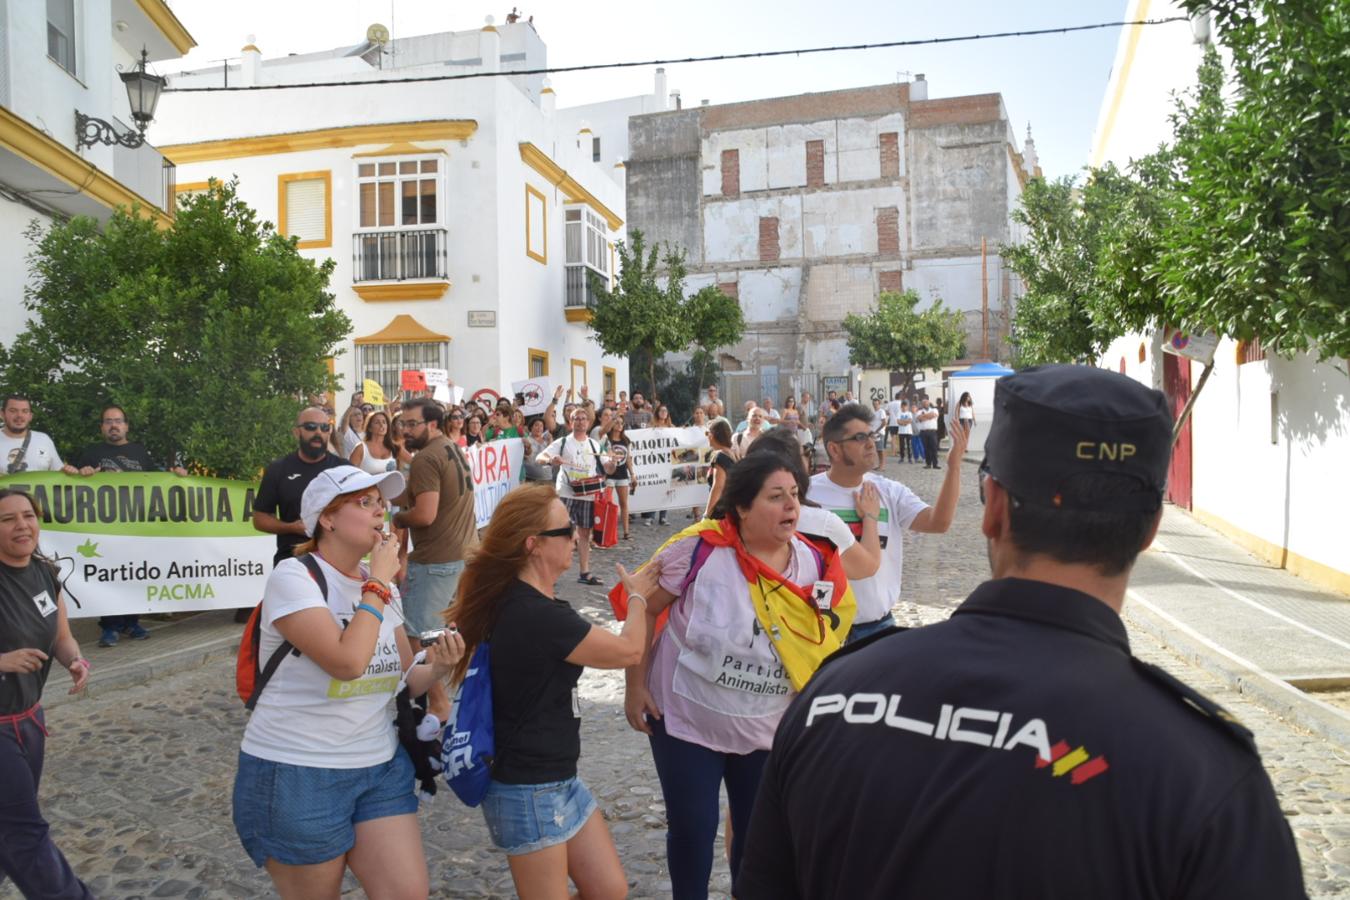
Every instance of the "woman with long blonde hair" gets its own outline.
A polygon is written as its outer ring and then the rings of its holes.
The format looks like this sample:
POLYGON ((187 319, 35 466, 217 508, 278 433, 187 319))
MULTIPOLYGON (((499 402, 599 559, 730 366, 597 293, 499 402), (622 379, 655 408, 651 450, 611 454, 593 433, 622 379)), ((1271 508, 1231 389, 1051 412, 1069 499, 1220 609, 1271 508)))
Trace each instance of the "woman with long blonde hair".
MULTIPOLYGON (((567 896, 569 873, 581 897, 623 898, 628 884, 611 836, 592 795, 576 773, 580 750, 580 712, 575 688, 584 666, 620 670, 641 660, 648 636, 645 614, 630 615, 619 635, 589 623, 554 593, 557 580, 573 565, 573 530, 568 511, 550 484, 526 484, 511 491, 498 505, 462 575, 453 614, 467 650, 451 676, 462 681, 477 645, 489 641, 496 756, 482 810, 495 846, 506 852, 517 895, 526 900, 567 896)), ((631 576, 618 565, 618 573, 630 593, 641 599, 657 587, 656 572, 631 576)))

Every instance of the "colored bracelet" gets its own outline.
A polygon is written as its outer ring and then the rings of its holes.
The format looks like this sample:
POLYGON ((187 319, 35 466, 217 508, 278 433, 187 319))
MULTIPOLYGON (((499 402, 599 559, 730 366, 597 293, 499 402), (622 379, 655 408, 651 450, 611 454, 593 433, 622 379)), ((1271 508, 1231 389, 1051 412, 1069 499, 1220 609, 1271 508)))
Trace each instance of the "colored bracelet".
POLYGON ((373 579, 368 579, 362 586, 362 593, 371 593, 378 597, 384 604, 389 604, 392 596, 390 589, 382 583, 373 579))
POLYGON ((86 671, 92 671, 92 664, 85 658, 76 656, 66 668, 68 669, 70 665, 74 665, 76 663, 81 663, 85 667, 86 671))
POLYGON ((383 614, 367 603, 362 603, 357 606, 357 611, 365 611, 373 615, 382 624, 384 620, 383 614))

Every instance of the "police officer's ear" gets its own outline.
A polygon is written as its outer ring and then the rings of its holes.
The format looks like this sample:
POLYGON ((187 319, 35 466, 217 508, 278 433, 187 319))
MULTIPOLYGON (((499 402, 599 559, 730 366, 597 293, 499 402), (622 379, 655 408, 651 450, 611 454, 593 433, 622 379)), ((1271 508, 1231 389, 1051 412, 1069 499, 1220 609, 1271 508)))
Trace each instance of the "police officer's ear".
POLYGON ((984 505, 981 526, 982 533, 990 540, 1007 539, 1010 535, 1010 506, 1011 498, 1002 485, 993 479, 985 477, 982 486, 984 505))
POLYGON ((1161 524, 1163 510, 1160 508, 1156 514, 1141 546, 1137 551, 1141 553, 1149 548, 1155 540, 1161 524))

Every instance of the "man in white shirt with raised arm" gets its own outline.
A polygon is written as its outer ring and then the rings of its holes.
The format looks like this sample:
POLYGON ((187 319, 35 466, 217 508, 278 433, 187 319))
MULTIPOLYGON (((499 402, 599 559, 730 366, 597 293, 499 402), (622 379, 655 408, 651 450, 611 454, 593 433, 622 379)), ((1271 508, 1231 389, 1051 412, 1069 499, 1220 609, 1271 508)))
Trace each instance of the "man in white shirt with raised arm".
POLYGON ((808 499, 833 512, 860 532, 861 524, 852 504, 852 495, 866 479, 877 487, 882 501, 877 523, 882 555, 880 567, 873 577, 849 580, 859 607, 848 641, 859 640, 894 624, 890 610, 901 597, 903 554, 903 529, 928 533, 945 533, 953 521, 960 490, 960 467, 968 436, 957 422, 951 425, 952 442, 947 472, 934 504, 929 506, 905 485, 872 472, 876 464, 876 449, 872 434, 872 411, 859 404, 847 404, 826 422, 821 437, 830 461, 830 470, 812 476, 808 499))

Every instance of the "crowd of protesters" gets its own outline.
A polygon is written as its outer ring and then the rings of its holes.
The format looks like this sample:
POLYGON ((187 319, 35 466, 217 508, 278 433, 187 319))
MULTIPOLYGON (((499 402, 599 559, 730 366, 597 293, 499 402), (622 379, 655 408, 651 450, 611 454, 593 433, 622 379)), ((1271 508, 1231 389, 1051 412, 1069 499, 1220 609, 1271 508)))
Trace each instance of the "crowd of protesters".
MULTIPOLYGON (((575 687, 584 668, 626 669, 625 718, 647 738, 665 803, 671 893, 678 898, 707 897, 718 824, 722 822, 736 897, 889 896, 1191 896, 1187 885, 1224 885, 1206 896, 1303 896, 1296 850, 1254 751, 1216 733, 1235 729, 1219 712, 1200 720, 1208 700, 1131 664, 1117 615, 1132 561, 1157 531, 1171 426, 1160 394, 1100 370, 1052 366, 1004 380, 979 477, 992 574, 949 625, 902 634, 890 612, 902 595, 905 532, 941 534, 952 528, 975 409, 965 395, 952 418, 924 397, 857 403, 849 393, 750 401, 734 428, 716 387, 708 387, 687 424, 708 434, 709 501, 634 574, 615 566, 617 630, 591 624, 560 597, 559 581, 580 554, 579 584, 601 586, 589 549, 597 491, 612 487, 629 537, 630 430, 677 427, 659 398, 558 393, 530 416, 523 397, 444 403, 423 395, 375 405, 358 392, 341 413, 317 403, 297 414, 294 451, 266 467, 252 513, 256 529, 277 536, 273 570, 248 627, 257 626, 259 659, 277 660, 254 696, 240 748, 232 811, 240 843, 282 897, 338 897, 348 869, 371 897, 424 898, 431 891, 418 821, 417 762, 388 715, 395 694, 422 704, 417 740, 433 741, 455 713, 452 697, 480 646, 489 642, 496 752, 481 813, 522 897, 623 897, 628 878, 594 796, 578 775, 581 709, 575 687), (1108 769, 1050 746, 1038 703, 1057 710, 1098 753, 1133 748, 1153 763, 1114 771, 1109 795, 1057 791, 1038 770, 1051 763, 1085 783, 1108 769), (525 444, 524 484, 508 492, 479 533, 468 447, 512 438, 525 444), (1072 822, 1057 838, 1097 868, 1051 866, 1038 828, 1010 826, 979 801, 932 789, 934 771, 1019 800, 1018 814, 1036 822, 1072 822), (1122 717, 1098 717, 1091 687, 1066 691, 1042 674, 1061 655, 1109 682, 1126 701, 1122 717), (944 469, 938 446, 949 437, 944 478, 931 502, 877 471, 893 443, 896 459, 944 469), (1056 453, 1101 427, 1136 448, 1128 470, 1070 454, 1059 472, 1056 453), (1144 750, 1134 737, 1156 717, 1166 721, 1169 749, 1144 750), (1205 765, 1159 766, 1188 742, 1204 746, 1205 765)), ((53 568, 36 552, 41 515, 27 495, 0 490, 0 771, 18 787, 15 801, 0 801, 0 869, 29 896, 92 896, 51 842, 36 802, 45 733, 39 700, 53 658, 83 687, 90 670, 70 632, 53 568)), ((8 471, 158 471, 117 406, 102 411, 102 441, 66 465, 47 436, 30 430, 31 404, 11 395, 3 407, 8 471)), ((142 636, 136 620, 100 622, 104 635, 142 636)))

